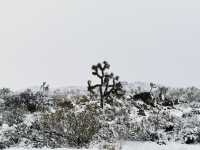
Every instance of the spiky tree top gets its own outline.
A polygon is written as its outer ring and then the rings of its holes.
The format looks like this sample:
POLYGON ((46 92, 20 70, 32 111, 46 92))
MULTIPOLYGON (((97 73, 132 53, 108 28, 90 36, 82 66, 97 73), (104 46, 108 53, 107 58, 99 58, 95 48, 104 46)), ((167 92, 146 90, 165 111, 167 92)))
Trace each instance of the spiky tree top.
POLYGON ((151 82, 150 85, 150 94, 152 92, 153 88, 156 88, 157 87, 156 84, 155 84, 151 82))
POLYGON ((104 61, 102 64, 100 63, 97 64, 92 66, 92 74, 97 77, 100 81, 100 82, 101 83, 92 85, 92 81, 89 80, 88 83, 88 90, 92 95, 96 95, 100 96, 101 106, 103 109, 103 104, 105 100, 108 102, 112 102, 113 98, 113 96, 115 96, 119 98, 123 96, 125 92, 124 93, 123 88, 121 83, 119 80, 119 76, 114 76, 114 74, 113 73, 109 73, 108 71, 110 68, 110 64, 109 66, 108 62, 104 61), (98 90, 100 91, 97 91, 98 90))
POLYGON ((40 85, 40 89, 43 94, 47 94, 47 93, 49 90, 49 84, 46 83, 48 82, 43 82, 41 86, 40 85))

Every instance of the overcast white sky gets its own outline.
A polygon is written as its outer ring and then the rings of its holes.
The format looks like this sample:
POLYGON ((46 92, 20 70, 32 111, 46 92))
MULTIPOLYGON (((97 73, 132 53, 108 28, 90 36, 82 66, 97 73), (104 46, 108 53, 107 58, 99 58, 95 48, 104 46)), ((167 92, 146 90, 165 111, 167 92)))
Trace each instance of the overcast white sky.
POLYGON ((0 85, 16 89, 19 89, 39 84, 45 80, 53 86, 86 85, 87 80, 90 79, 90 66, 100 61, 106 60, 110 62, 112 71, 120 76, 121 80, 125 80, 130 82, 139 81, 152 81, 158 83, 174 86, 190 86, 192 85, 200 87, 200 0, 93 0, 1 0, 0 5, 0 85))

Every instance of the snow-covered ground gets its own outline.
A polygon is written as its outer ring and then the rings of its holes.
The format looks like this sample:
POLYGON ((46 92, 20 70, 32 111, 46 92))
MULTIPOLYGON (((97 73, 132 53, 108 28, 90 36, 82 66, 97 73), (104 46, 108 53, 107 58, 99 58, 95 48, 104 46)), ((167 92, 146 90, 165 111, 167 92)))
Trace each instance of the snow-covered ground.
MULTIPOLYGON (((165 101, 170 104, 163 104, 164 99, 160 99, 157 107, 153 107, 144 100, 142 99, 134 100, 130 98, 136 93, 149 91, 150 87, 147 84, 139 82, 135 84, 127 84, 126 89, 129 93, 125 95, 125 99, 115 99, 113 105, 105 103, 104 107, 104 111, 101 110, 99 101, 90 98, 84 90, 84 88, 77 88, 75 87, 59 89, 53 92, 52 95, 44 95, 38 98, 36 93, 28 91, 22 92, 22 96, 16 94, 6 97, 6 100, 0 100, 0 106, 1 110, 0 115, 0 142, 2 142, 2 147, 7 147, 15 145, 15 147, 6 149, 9 150, 49 150, 50 148, 35 149, 30 146, 36 146, 61 147, 64 145, 71 144, 71 139, 67 139, 68 135, 76 142, 81 138, 86 138, 86 136, 82 137, 82 134, 79 135, 77 131, 75 135, 68 134, 69 133, 74 133, 80 123, 77 123, 77 119, 82 122, 86 122, 91 119, 91 115, 87 115, 92 113, 95 121, 99 119, 100 121, 95 122, 96 126, 91 129, 96 131, 93 136, 95 138, 89 138, 90 143, 94 144, 102 140, 109 141, 120 139, 128 139, 133 141, 129 141, 120 142, 122 148, 119 149, 119 144, 116 145, 118 148, 113 149, 112 145, 105 143, 93 146, 88 149, 79 149, 81 150, 150 150, 200 150, 200 145, 191 145, 181 144, 181 142, 190 143, 199 143, 200 123, 200 91, 192 88, 184 89, 169 89, 165 101), (172 141, 179 141, 179 143, 167 143, 167 145, 157 145, 156 142, 164 140, 165 142, 172 141), (75 126, 71 126, 68 122, 74 121, 75 126), (139 114, 140 109, 144 111, 144 115, 139 114), (169 102, 178 101, 172 106, 169 102), (27 98, 23 98, 23 94, 28 95, 27 98), (103 124, 101 129, 99 129, 99 124, 103 124), (154 143, 141 141, 154 141, 154 143), (32 106, 36 109, 32 112, 32 106), (101 148, 108 146, 109 148, 105 149, 101 148), (40 107, 40 100, 41 100, 42 107, 40 107), (25 145, 30 147, 23 148, 25 145), (83 113, 85 117, 81 117, 83 113), (134 140, 141 142, 133 142, 134 140)), ((153 91, 153 100, 159 100, 159 89, 153 91)), ((80 132, 87 133, 82 129, 90 129, 91 126, 87 127, 80 125, 80 132)), ((66 148, 54 149, 57 150, 78 150, 78 149, 66 148)), ((149 101, 149 97, 145 98, 149 101)), ((75 143, 73 146, 77 146, 75 143)))
POLYGON ((72 149, 68 148, 59 148, 55 149, 45 148, 40 149, 32 148, 10 148, 6 150, 99 150, 97 149, 74 149, 70 148, 72 149))
POLYGON ((122 147, 122 150, 200 150, 200 145, 189 145, 177 143, 170 143, 166 145, 159 145, 155 143, 143 142, 145 143, 141 142, 125 142, 122 147))
MULTIPOLYGON (((177 143, 169 143, 166 145, 159 145, 155 143, 147 142, 123 142, 122 146, 122 150, 200 150, 200 145, 189 145, 177 143)), ((6 149, 9 150, 27 150, 31 148, 9 148, 11 149, 6 149)), ((77 149, 64 148, 61 148, 57 149, 53 149, 56 150, 79 150, 77 149)), ((86 149, 80 149, 83 150, 97 150, 100 148, 94 147, 96 148, 86 149)), ((30 149, 32 150, 50 150, 47 148, 41 148, 43 149, 30 149)))

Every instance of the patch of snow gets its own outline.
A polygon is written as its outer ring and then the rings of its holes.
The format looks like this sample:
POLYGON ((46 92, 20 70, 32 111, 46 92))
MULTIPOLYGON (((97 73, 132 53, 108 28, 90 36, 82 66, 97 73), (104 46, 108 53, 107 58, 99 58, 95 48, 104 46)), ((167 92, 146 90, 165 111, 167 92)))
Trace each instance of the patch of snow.
POLYGON ((87 149, 81 149, 67 148, 55 148, 57 149, 45 148, 38 149, 36 148, 21 148, 18 147, 14 148, 10 148, 5 150, 99 150, 97 148, 87 149))
POLYGON ((181 110, 173 109, 175 110, 171 110, 170 114, 174 116, 181 117, 182 117, 183 113, 181 110))
POLYGON ((36 117, 34 114, 26 114, 24 119, 24 123, 28 126, 31 126, 34 121, 35 121, 36 117))
POLYGON ((2 104, 6 101, 5 100, 0 98, 0 104, 2 104))
POLYGON ((1 127, 0 131, 3 132, 11 130, 15 129, 14 128, 13 126, 11 127, 10 128, 8 124, 3 124, 1 127))
POLYGON ((56 111, 57 110, 52 107, 49 107, 49 110, 51 113, 55 113, 56 111))
MULTIPOLYGON (((155 143, 151 142, 129 142, 127 141, 122 143, 122 150, 198 150, 200 149, 200 145, 189 145, 178 143, 169 143, 166 145, 159 145, 155 143)), ((85 149, 86 148, 81 149, 67 148, 57 148, 53 150, 99 150, 99 146, 94 146, 93 148, 85 149)), ((10 148, 6 150, 51 150, 53 149, 47 148, 38 149, 36 148, 21 148, 18 147, 14 148, 10 148)))
POLYGON ((159 145, 155 143, 147 142, 124 142, 122 148, 122 150, 200 150, 200 145, 189 145, 177 143, 169 143, 166 145, 159 145))

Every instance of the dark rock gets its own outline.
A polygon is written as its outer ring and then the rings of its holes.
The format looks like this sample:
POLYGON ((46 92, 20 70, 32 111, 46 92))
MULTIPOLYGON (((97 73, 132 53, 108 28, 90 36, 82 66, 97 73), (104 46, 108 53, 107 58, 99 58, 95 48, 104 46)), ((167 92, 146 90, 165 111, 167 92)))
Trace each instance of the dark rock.
POLYGON ((167 99, 166 98, 162 104, 163 106, 167 106, 172 107, 174 106, 174 104, 173 100, 167 99))
POLYGON ((148 105, 150 105, 154 107, 155 107, 156 103, 155 105, 155 100, 150 92, 143 92, 138 94, 137 94, 132 97, 134 100, 141 100, 148 105))
POLYGON ((170 132, 174 130, 174 126, 172 125, 170 125, 165 128, 165 132, 170 132))

